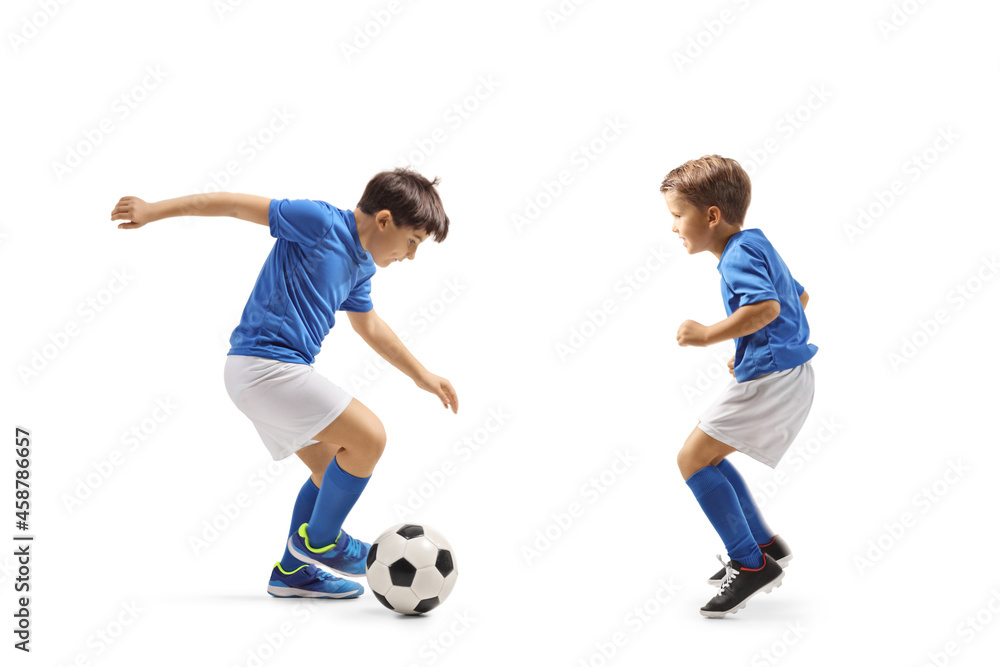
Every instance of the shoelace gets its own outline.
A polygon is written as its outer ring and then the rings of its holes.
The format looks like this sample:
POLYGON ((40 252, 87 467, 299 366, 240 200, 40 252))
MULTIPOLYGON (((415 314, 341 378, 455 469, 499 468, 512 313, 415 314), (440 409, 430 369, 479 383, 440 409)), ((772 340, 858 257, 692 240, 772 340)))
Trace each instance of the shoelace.
POLYGON ((322 581, 336 581, 340 578, 334 576, 327 572, 317 567, 316 578, 322 581))
POLYGON ((730 566, 729 563, 722 559, 721 555, 717 554, 717 558, 726 570, 726 574, 722 582, 720 592, 725 589, 731 584, 732 584, 739 572, 738 570, 730 566))
POLYGON ((348 538, 348 542, 344 547, 344 553, 348 558, 357 559, 362 554, 363 550, 362 542, 344 533, 343 536, 348 538))

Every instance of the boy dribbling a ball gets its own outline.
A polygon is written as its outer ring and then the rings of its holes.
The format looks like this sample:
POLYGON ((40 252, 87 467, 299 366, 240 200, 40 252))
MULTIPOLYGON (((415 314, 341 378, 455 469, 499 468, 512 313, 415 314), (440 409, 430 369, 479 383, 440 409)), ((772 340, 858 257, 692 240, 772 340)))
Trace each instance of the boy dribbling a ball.
POLYGON ((448 380, 426 371, 373 309, 370 280, 377 268, 414 258, 419 244, 431 236, 440 243, 447 236, 449 221, 433 182, 406 168, 376 174, 368 183, 355 210, 342 210, 321 201, 277 199, 234 193, 210 193, 148 203, 133 196, 120 199, 110 219, 124 221, 118 228, 134 229, 156 220, 178 216, 229 216, 267 226, 275 240, 231 339, 224 372, 227 392, 238 408, 251 420, 273 459, 281 460, 295 453, 312 472, 298 493, 283 556, 272 570, 267 592, 278 597, 353 598, 364 592, 362 585, 333 575, 364 577, 369 545, 346 534, 341 526, 366 485, 387 441, 382 422, 365 406, 315 371, 312 365, 324 339, 334 325, 336 311, 345 311, 353 328, 372 349, 457 413, 457 394, 448 380))
POLYGON ((750 178, 735 160, 712 155, 682 164, 667 175, 660 186, 672 218, 672 231, 678 234, 689 255, 709 251, 717 258, 727 319, 709 326, 689 320, 681 323, 676 337, 680 346, 705 346, 734 339, 737 346, 728 366, 736 381, 707 409, 677 455, 680 472, 725 545, 730 561, 708 581, 721 589, 701 610, 702 616, 723 617, 744 607, 750 596, 778 587, 784 574, 782 566, 792 558, 787 544, 766 525, 742 476, 725 457, 736 450, 774 468, 801 429, 813 402, 814 376, 810 361, 818 348, 808 342, 809 328, 803 311, 809 297, 761 231, 742 227, 751 194, 750 178))

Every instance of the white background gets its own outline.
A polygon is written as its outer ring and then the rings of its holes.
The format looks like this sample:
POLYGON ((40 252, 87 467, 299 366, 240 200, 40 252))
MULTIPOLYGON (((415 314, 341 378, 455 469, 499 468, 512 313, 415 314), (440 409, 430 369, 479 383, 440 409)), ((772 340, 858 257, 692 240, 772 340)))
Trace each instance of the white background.
POLYGON ((3 10, 4 208, 0 231, 4 326, 2 517, 3 654, 26 665, 370 663, 389 665, 908 664, 982 665, 1000 650, 1000 577, 995 570, 996 362, 998 228, 996 215, 997 7, 986 2, 587 2, 556 22, 557 3, 428 1, 348 3, 15 2, 3 10), (168 219, 136 231, 118 231, 109 211, 126 194, 153 201, 212 189, 324 201, 352 209, 371 175, 406 163, 434 177, 453 225, 445 243, 423 245, 415 260, 380 271, 372 283, 375 307, 428 369, 452 380, 461 401, 457 416, 390 367, 365 386, 356 382, 378 358, 340 319, 314 366, 379 414, 389 434, 387 451, 345 528, 370 540, 420 500, 410 519, 434 525, 452 540, 461 572, 452 598, 426 618, 404 619, 382 608, 372 596, 302 606, 264 593, 306 468, 295 457, 273 465, 254 430, 225 393, 222 372, 229 339, 273 240, 264 228, 229 218, 168 219), (739 454, 732 459, 761 497, 764 515, 796 553, 782 587, 721 622, 700 617, 722 545, 677 471, 675 455, 705 405, 732 379, 722 371, 733 347, 679 348, 674 333, 685 318, 708 324, 724 318, 714 256, 687 256, 674 236, 658 186, 669 169, 709 152, 735 157, 752 173, 753 199, 745 225, 763 229, 808 292, 818 388, 810 419, 776 472, 739 454), (13 427, 32 430, 31 655, 14 650, 13 427), (550 184, 567 171, 561 193, 550 184))

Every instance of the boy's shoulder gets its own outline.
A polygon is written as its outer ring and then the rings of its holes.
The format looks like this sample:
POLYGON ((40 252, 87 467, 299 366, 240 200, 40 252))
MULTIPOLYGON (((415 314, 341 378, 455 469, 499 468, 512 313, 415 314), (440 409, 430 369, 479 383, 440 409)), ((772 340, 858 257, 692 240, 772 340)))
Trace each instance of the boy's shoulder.
POLYGON ((271 202, 270 206, 278 210, 287 217, 292 216, 301 217, 306 216, 345 217, 349 211, 338 207, 324 200, 304 198, 274 198, 271 202))
POLYGON ((742 230, 732 237, 724 250, 719 262, 719 269, 728 268, 737 268, 746 264, 751 258, 766 261, 771 253, 777 254, 773 246, 761 230, 754 228, 742 230))
POLYGON ((774 251, 773 246, 762 230, 758 228, 751 228, 743 230, 738 234, 736 238, 741 246, 754 248, 762 250, 774 251))
POLYGON ((342 209, 323 200, 301 199, 272 199, 269 220, 272 227, 272 235, 328 252, 340 252, 334 248, 343 248, 360 264, 375 266, 372 259, 362 246, 353 210, 342 209))

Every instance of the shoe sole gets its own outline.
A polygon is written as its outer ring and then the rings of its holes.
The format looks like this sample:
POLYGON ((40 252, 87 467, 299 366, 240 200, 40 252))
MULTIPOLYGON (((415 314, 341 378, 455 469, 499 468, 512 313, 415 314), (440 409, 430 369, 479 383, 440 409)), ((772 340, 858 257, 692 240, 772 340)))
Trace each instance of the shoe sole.
POLYGON ((278 586, 268 585, 267 592, 273 596, 283 598, 295 597, 308 598, 318 598, 347 599, 357 597, 361 595, 363 591, 335 594, 310 591, 299 589, 294 589, 284 586, 278 586))
MULTIPOLYGON (((784 568, 790 563, 793 558, 791 554, 781 559, 776 561, 780 565, 784 568)), ((707 583, 718 588, 721 587, 722 579, 708 579, 707 583)))
POLYGON ((296 548, 291 537, 290 537, 287 545, 290 552, 299 560, 306 563, 314 565, 333 575, 344 577, 357 578, 366 577, 366 573, 357 574, 345 572, 337 570, 322 562, 311 557, 311 556, 300 551, 296 548))
POLYGON ((748 601, 760 593, 769 593, 774 589, 780 587, 785 573, 782 571, 776 578, 749 596, 742 602, 729 610, 719 611, 709 611, 699 610, 702 615, 709 618, 722 618, 730 613, 734 614, 745 607, 748 601))

